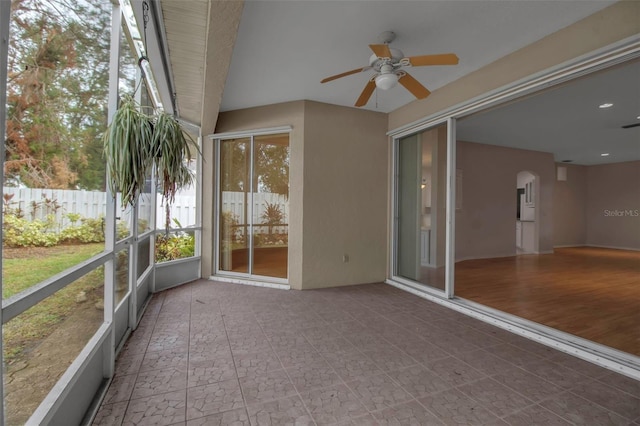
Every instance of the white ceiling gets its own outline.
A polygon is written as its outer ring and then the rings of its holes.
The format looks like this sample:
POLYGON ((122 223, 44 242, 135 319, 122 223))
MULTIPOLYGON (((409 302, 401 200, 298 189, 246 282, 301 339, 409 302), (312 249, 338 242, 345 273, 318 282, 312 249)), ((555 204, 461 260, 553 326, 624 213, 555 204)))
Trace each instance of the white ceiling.
MULTIPOLYGON (((405 1, 401 0, 371 1, 367 0, 337 1, 298 0, 291 1, 253 0, 245 3, 220 110, 224 111, 295 100, 307 99, 347 106, 353 105, 370 76, 369 72, 354 75, 321 85, 319 81, 325 77, 367 65, 371 52, 367 45, 378 43, 377 34, 387 30, 394 31, 398 36, 391 46, 401 49, 406 56, 454 52, 460 57, 460 65, 412 68, 409 72, 432 91, 589 15, 609 5, 615 1, 552 1, 522 0, 500 1, 405 1)), ((414 100, 413 96, 399 85, 387 92, 376 91, 365 108, 383 112, 389 112, 414 100)))
POLYGON ((640 160, 640 126, 623 130, 622 126, 640 122, 640 59, 593 74, 516 102, 459 120, 456 129, 457 140, 476 142, 553 153, 556 161, 570 160, 575 164, 590 165, 626 161, 640 160), (605 109, 598 108, 602 103, 613 103, 612 107, 605 109), (603 152, 611 155, 602 157, 603 152))

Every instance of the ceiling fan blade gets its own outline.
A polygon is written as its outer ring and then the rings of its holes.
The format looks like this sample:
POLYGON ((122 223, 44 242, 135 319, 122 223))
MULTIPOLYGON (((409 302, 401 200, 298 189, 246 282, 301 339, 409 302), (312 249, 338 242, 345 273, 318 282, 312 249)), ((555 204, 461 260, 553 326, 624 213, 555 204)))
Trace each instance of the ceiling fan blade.
POLYGON ((418 99, 423 99, 430 95, 430 91, 427 89, 419 82, 413 77, 407 73, 400 77, 398 81, 401 84, 418 99))
POLYGON ((369 46, 374 53, 375 53, 377 57, 382 58, 392 58, 392 55, 388 45, 386 44, 377 44, 375 45, 369 45, 369 46))
POLYGON ((459 59, 456 55, 452 53, 446 54, 426 55, 418 56, 414 56, 406 58, 412 66, 418 66, 441 65, 455 65, 459 63, 459 59))
POLYGON ((347 76, 365 71, 369 69, 371 69, 371 67, 363 67, 365 68, 360 68, 348 71, 343 73, 328 77, 322 80, 321 83, 325 83, 331 81, 347 76))
POLYGON ((367 84, 355 104, 356 107, 360 107, 366 105, 368 101, 373 93, 376 87, 375 82, 372 78, 367 84))

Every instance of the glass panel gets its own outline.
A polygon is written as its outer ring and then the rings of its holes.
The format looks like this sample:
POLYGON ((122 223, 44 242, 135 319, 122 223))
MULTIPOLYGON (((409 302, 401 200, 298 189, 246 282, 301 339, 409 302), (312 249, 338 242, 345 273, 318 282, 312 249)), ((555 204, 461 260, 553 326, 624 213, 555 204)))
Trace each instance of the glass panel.
POLYGON ((136 278, 139 279, 145 271, 150 265, 150 243, 151 239, 150 236, 143 239, 139 240, 138 245, 137 270, 136 278))
POLYGON ((157 234, 156 239, 155 261, 158 263, 185 258, 192 257, 195 255, 195 231, 190 231, 186 232, 173 232, 157 234))
POLYGON ((446 124, 400 140, 398 148, 398 206, 396 270, 397 275, 443 290, 445 286, 445 247, 447 158, 446 153, 447 137, 446 124))
POLYGON ((127 294, 129 290, 129 267, 130 251, 128 246, 127 248, 120 251, 116 254, 116 271, 115 294, 115 302, 116 306, 127 294))
POLYGON ((133 208, 128 205, 124 206, 121 204, 120 193, 118 193, 116 200, 116 240, 118 241, 126 238, 131 235, 132 227, 131 227, 133 219, 133 208))
POLYGON ((138 73, 137 60, 124 33, 124 23, 120 30, 119 75, 118 90, 120 96, 127 94, 133 96, 135 92, 138 73))
POLYGON ((154 187, 150 174, 146 180, 145 188, 144 189, 140 196, 138 204, 138 236, 150 230, 153 219, 153 205, 154 187))
POLYGON ((250 138, 223 140, 220 145, 220 197, 219 250, 220 254, 219 261, 219 270, 249 273, 248 255, 248 230, 249 220, 248 216, 249 184, 250 138))
POLYGON ((252 274, 257 275, 287 278, 288 254, 289 173, 289 138, 287 134, 260 136, 254 138, 253 211, 253 265, 252 274))
POLYGON ((13 3, 9 44, 7 94, 7 122, 3 209, 4 278, 3 297, 14 294, 56 274, 102 251, 104 247, 105 187, 105 164, 102 155, 102 134, 106 126, 106 106, 108 102, 108 79, 111 2, 62 2, 24 1, 13 3))
MULTIPOLYGON (((160 229, 183 228, 196 226, 196 187, 195 182, 188 187, 184 188, 177 192, 174 202, 167 208, 167 204, 163 201, 161 193, 156 195, 156 202, 157 208, 156 212, 157 228, 160 229)), ((185 162, 193 174, 194 178, 198 180, 197 171, 197 163, 195 160, 196 153, 192 153, 192 159, 185 162)))
POLYGON ((4 390, 6 424, 13 425, 24 424, 51 389, 103 322, 104 269, 100 267, 77 280, 11 320, 3 326, 3 345, 5 361, 4 390))

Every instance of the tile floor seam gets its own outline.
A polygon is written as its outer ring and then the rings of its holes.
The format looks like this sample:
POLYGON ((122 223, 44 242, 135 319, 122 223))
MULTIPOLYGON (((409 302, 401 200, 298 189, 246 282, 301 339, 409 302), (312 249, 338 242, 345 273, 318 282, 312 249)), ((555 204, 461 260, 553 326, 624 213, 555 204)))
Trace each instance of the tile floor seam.
MULTIPOLYGON (((433 415, 441 424, 446 425, 446 423, 441 420, 439 415, 435 412, 430 409, 425 405, 419 401, 419 399, 414 397, 414 400, 423 408, 429 413, 433 415)), ((448 390, 444 390, 440 391, 432 392, 428 395, 434 394, 437 394, 443 392, 453 389, 454 388, 449 388, 448 390)), ((425 397, 420 397, 423 398, 425 397)))
MULTIPOLYGON (((477 369, 471 365, 451 354, 450 358, 453 358, 462 363, 470 367, 473 371, 478 373, 484 376, 474 380, 470 380, 467 382, 459 384, 451 384, 451 387, 463 386, 468 384, 482 380, 486 378, 490 378, 490 375, 484 372, 477 369)), ((424 365, 424 368, 431 372, 444 381, 450 383, 448 379, 436 371, 429 368, 428 366, 424 365)), ((447 358, 442 358, 445 359, 447 358)))
MULTIPOLYGON (((142 354, 142 359, 134 374, 135 374, 135 378, 133 387, 131 393, 126 401, 126 406, 123 412, 121 421, 120 421, 119 425, 122 425, 131 405, 133 393, 135 389, 135 385, 137 382, 140 372, 141 367, 147 352, 146 347, 145 350, 142 354)), ((113 378, 109 386, 110 387, 113 383, 113 378)), ((114 379, 115 377, 115 367, 114 369, 114 379)), ((108 391, 110 389, 107 389, 107 393, 108 391)), ((154 325, 155 328, 155 322, 154 325)), ((148 342, 147 345, 148 348, 148 342)), ((116 358, 117 361, 117 355, 116 358)))
MULTIPOLYGON (((313 424, 317 424, 317 423, 309 408, 302 397, 302 396, 295 386, 294 384, 294 388, 296 391, 296 395, 300 400, 301 401, 304 408, 310 419, 312 420, 313 424)), ((289 378, 289 380, 293 383, 288 373, 285 368, 285 372, 289 378)))
POLYGON ((465 391, 461 389, 462 387, 488 379, 492 381, 500 386, 506 386, 489 376, 485 376, 485 377, 477 380, 455 386, 453 388, 460 392, 475 402, 495 416, 500 418, 511 415, 516 413, 522 409, 536 404, 536 402, 524 395, 509 388, 508 389, 513 391, 519 396, 530 402, 530 403, 526 405, 513 410, 507 413, 508 414, 501 415, 495 411, 495 408, 487 405, 470 393, 465 391))
MULTIPOLYGON (((407 390, 400 384, 391 376, 385 373, 384 373, 405 392, 411 397, 408 400, 391 405, 384 408, 380 409, 369 410, 365 404, 362 401, 358 395, 353 388, 349 387, 348 383, 344 383, 350 391, 354 394, 367 410, 369 414, 370 414, 375 418, 374 412, 381 411, 388 408, 391 408, 414 401, 420 403, 417 399, 412 393, 407 390)), ((373 377, 372 375, 367 377, 373 377)))
MULTIPOLYGON (((597 402, 587 398, 577 393, 572 389, 569 389, 566 391, 586 401, 591 404, 593 404, 602 409, 617 416, 624 418, 624 419, 633 423, 638 418, 630 418, 613 410, 612 410, 597 402)), ((548 398, 544 400, 548 400, 550 398, 548 398)))
POLYGON ((498 375, 499 373, 490 376, 487 376, 491 378, 495 381, 510 389, 514 392, 526 398, 532 400, 536 404, 543 400, 551 398, 559 395, 563 393, 568 390, 569 390, 553 384, 545 380, 540 378, 549 384, 549 385, 557 387, 559 390, 556 392, 550 394, 544 398, 537 401, 528 396, 515 388, 506 383, 503 383, 497 380, 494 376, 498 375))
POLYGON ((189 316, 189 324, 187 332, 188 339, 187 340, 187 361, 186 359, 187 378, 186 387, 184 391, 184 402, 185 400, 184 409, 184 425, 188 424, 188 414, 187 412, 189 400, 188 401, 189 387, 189 368, 191 356, 191 337, 192 321, 193 317, 192 314, 191 305, 193 302, 193 291, 192 288, 190 293, 189 316))
MULTIPOLYGON (((236 375, 236 379, 238 382, 238 386, 240 390, 243 399, 243 403, 244 407, 247 412, 247 418, 250 420, 247 409, 248 405, 246 401, 245 394, 244 396, 245 393, 242 386, 241 387, 240 381, 238 375, 238 371, 236 363, 236 360, 232 353, 231 357, 233 362, 236 375)), ((227 328, 224 314, 221 315, 221 316, 227 342, 229 342, 229 336, 227 328)))
MULTIPOLYGON (((602 381, 600 376, 600 378, 594 378, 593 381, 597 382, 601 385, 606 386, 613 389, 631 396, 637 399, 640 399, 640 380, 636 380, 636 381, 638 385, 638 394, 634 394, 626 391, 626 390, 608 383, 602 381)), ((589 376, 584 376, 587 377, 589 376)), ((634 380, 636 379, 631 379, 634 380)))
POLYGON ((571 425, 575 425, 575 423, 565 418, 540 404, 541 401, 524 407, 514 413, 512 413, 503 417, 498 417, 501 419, 511 416, 531 407, 538 407, 554 416, 555 416, 571 424, 571 425))
MULTIPOLYGON (((588 404, 592 404, 606 412, 613 414, 624 419, 632 423, 635 421, 629 419, 610 410, 604 407, 577 394, 571 390, 567 390, 561 394, 569 393, 578 398, 588 403, 588 404)), ((577 424, 567 417, 565 417, 566 413, 567 412, 563 412, 562 414, 554 412, 554 411, 550 410, 555 414, 568 422, 572 424, 577 424)), ((547 398, 540 402, 540 406, 544 402, 551 400, 551 398, 547 398)))
MULTIPOLYGON (((315 418, 312 414, 310 409, 302 396, 302 395, 294 384, 294 388, 298 397, 302 402, 303 406, 313 423, 317 425, 317 422, 315 418)), ((307 339, 301 331, 300 333, 303 338, 307 341, 323 360, 332 370, 345 385, 344 381, 340 375, 336 372, 333 366, 329 363, 324 358, 307 339)), ((278 353, 274 350, 275 354, 292 384, 294 383, 289 373, 283 364, 278 353)), ((322 386, 312 390, 316 390, 330 387, 336 385, 328 385, 326 386, 322 386)), ((308 392, 308 390, 304 392, 308 392)))
MULTIPOLYGON (((311 413, 309 409, 304 402, 301 395, 295 385, 289 373, 282 362, 278 353, 274 348, 272 343, 267 337, 267 341, 272 351, 275 355, 279 362, 289 381, 292 385, 297 397, 299 398, 303 405, 310 419, 316 424, 315 420, 311 413)), ((259 321, 257 321, 258 325, 266 338, 266 334, 262 325, 259 321)), ((264 404, 270 401, 261 401, 256 403, 256 405, 260 404, 264 404)), ((285 396, 286 397, 277 398, 271 401, 276 401, 279 399, 290 398, 285 396)), ((305 336, 301 333, 303 338, 309 343, 305 336)), ((245 401, 245 407, 249 407, 248 406, 245 401)), ((251 424, 251 418, 249 418, 250 422, 251 424)))

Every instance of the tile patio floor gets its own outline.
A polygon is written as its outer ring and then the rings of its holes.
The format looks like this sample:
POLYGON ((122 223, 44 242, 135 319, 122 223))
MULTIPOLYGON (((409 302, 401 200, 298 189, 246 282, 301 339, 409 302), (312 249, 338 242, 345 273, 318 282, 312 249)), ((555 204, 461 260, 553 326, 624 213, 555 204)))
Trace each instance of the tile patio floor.
POLYGON ((201 280, 155 295, 139 326, 118 357, 115 376, 93 425, 305 425, 309 424, 370 425, 440 425, 444 424, 493 425, 640 425, 640 383, 444 308, 382 283, 313 291, 286 291, 201 280))

